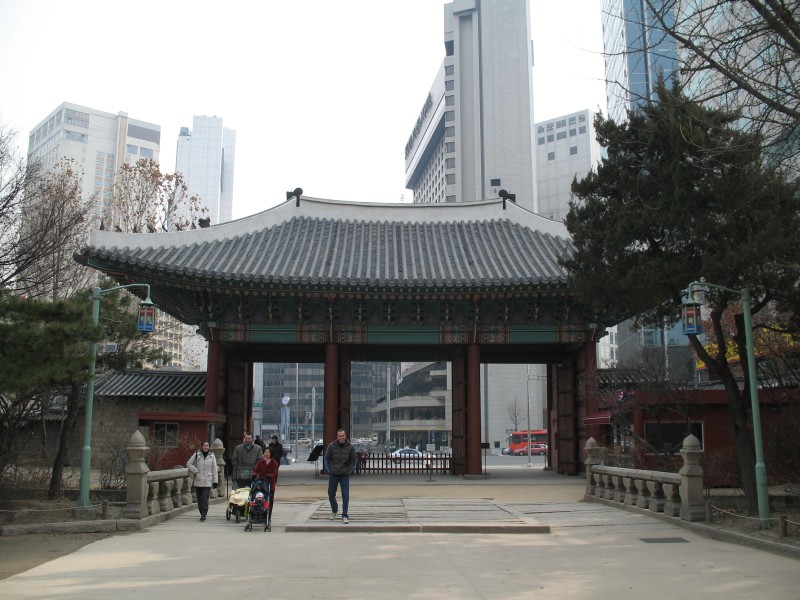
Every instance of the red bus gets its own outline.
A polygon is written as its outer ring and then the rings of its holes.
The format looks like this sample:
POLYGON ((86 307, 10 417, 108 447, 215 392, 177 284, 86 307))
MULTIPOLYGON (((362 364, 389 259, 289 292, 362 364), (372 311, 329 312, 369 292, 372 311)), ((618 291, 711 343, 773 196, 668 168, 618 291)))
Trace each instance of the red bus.
POLYGON ((508 440, 509 453, 514 454, 523 449, 527 449, 529 443, 538 443, 549 444, 548 430, 544 429, 532 430, 514 431, 510 433, 508 440))

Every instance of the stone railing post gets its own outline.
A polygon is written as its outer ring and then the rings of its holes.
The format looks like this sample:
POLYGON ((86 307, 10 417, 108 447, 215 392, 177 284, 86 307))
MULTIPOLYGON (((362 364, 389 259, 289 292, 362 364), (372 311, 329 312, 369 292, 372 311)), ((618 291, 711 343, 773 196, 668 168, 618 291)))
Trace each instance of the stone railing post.
POLYGON ((124 518, 140 519, 148 515, 148 485, 147 476, 150 470, 145 461, 145 456, 148 450, 144 436, 137 430, 131 435, 130 444, 127 448, 126 479, 127 493, 126 504, 122 512, 124 518))
POLYGON ((219 497, 224 495, 223 487, 225 468, 226 463, 223 456, 225 449, 222 442, 219 438, 216 438, 211 445, 210 448, 214 455, 217 463, 218 471, 218 479, 219 485, 217 489, 212 489, 210 496, 212 498, 219 497))
POLYGON ((601 464, 601 449, 594 438, 590 437, 586 443, 586 453, 585 468, 587 480, 585 494, 591 496, 595 495, 596 481, 595 476, 592 472, 592 466, 601 464))
POLYGON ((680 452, 683 458, 684 463, 679 472, 681 479, 681 496, 680 519, 690 521, 705 521, 705 510, 703 498, 703 470, 699 463, 703 452, 698 438, 690 434, 684 441, 680 452))

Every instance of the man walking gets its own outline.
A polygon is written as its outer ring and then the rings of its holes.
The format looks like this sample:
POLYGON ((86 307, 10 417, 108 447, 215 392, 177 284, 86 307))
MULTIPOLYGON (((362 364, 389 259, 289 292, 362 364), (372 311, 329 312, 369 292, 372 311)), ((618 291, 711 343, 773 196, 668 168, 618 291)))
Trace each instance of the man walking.
POLYGON ((338 504, 336 498, 337 487, 341 486, 342 506, 342 520, 345 525, 349 523, 348 507, 349 503, 349 478, 356 466, 356 455, 354 447, 347 439, 344 429, 339 429, 337 433, 337 439, 330 444, 324 454, 324 466, 329 475, 328 495, 331 507, 331 520, 335 520, 338 510, 338 504))
POLYGON ((233 467, 233 473, 237 488, 249 485, 250 481, 242 481, 238 480, 240 468, 248 473, 252 470, 256 463, 262 456, 262 451, 260 447, 254 444, 252 432, 246 432, 244 436, 244 443, 237 446, 234 451, 231 460, 233 467))
POLYGON ((271 452, 271 456, 279 465, 284 463, 281 461, 284 457, 284 450, 282 445, 279 441, 277 435, 272 435, 271 440, 268 447, 271 452))

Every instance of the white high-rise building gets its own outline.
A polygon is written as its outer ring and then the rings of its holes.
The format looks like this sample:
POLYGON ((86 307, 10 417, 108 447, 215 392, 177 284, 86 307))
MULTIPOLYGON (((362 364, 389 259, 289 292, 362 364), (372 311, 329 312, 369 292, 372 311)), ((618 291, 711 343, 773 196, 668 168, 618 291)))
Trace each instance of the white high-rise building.
POLYGON ((182 127, 177 141, 176 162, 176 171, 183 175, 190 196, 198 196, 206 208, 212 225, 232 220, 233 190, 236 131, 223 127, 223 119, 215 116, 193 116, 193 128, 182 127))
POLYGON ((95 202, 95 215, 107 217, 110 213, 115 177, 120 166, 126 162, 131 164, 144 157, 159 162, 161 126, 130 118, 124 111, 114 114, 70 103, 63 102, 30 132, 29 141, 28 160, 39 160, 46 171, 64 157, 73 159, 83 171, 83 193, 85 200, 95 202))
POLYGON ((406 187, 413 191, 416 203, 463 202, 497 197, 501 187, 516 195, 517 204, 535 210, 534 161, 532 135, 533 130, 532 45, 530 36, 528 0, 504 0, 500 2, 478 2, 474 0, 455 0, 444 6, 444 30, 445 56, 405 148, 406 187))

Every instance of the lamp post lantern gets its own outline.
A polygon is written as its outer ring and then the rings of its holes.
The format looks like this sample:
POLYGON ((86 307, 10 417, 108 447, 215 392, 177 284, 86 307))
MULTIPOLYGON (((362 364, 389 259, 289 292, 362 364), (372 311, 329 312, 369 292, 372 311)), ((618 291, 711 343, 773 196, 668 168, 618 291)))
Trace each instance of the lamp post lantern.
POLYGON ((740 295, 744 322, 747 359, 747 367, 753 426, 753 433, 756 458, 755 470, 757 498, 760 529, 769 529, 769 503, 766 468, 764 460, 759 400, 758 393, 750 301, 752 297, 748 288, 738 290, 702 281, 694 281, 687 287, 688 301, 684 303, 683 313, 684 317, 684 333, 699 333, 697 326, 693 327, 692 319, 700 322, 700 304, 694 300, 694 295, 699 291, 707 291, 702 288, 714 288, 740 295))
MULTIPOLYGON (((85 413, 84 442, 82 449, 80 483, 80 493, 77 507, 91 507, 89 495, 91 471, 91 443, 96 365, 96 342, 91 340, 87 386, 87 397, 85 413)), ((150 297, 150 284, 130 284, 128 285, 120 285, 105 289, 94 287, 92 291, 92 321, 94 326, 99 326, 100 300, 102 295, 116 290, 138 287, 145 287, 147 291, 146 299, 141 303, 137 328, 139 331, 148 332, 154 331, 155 321, 154 317, 155 309, 150 297)))

